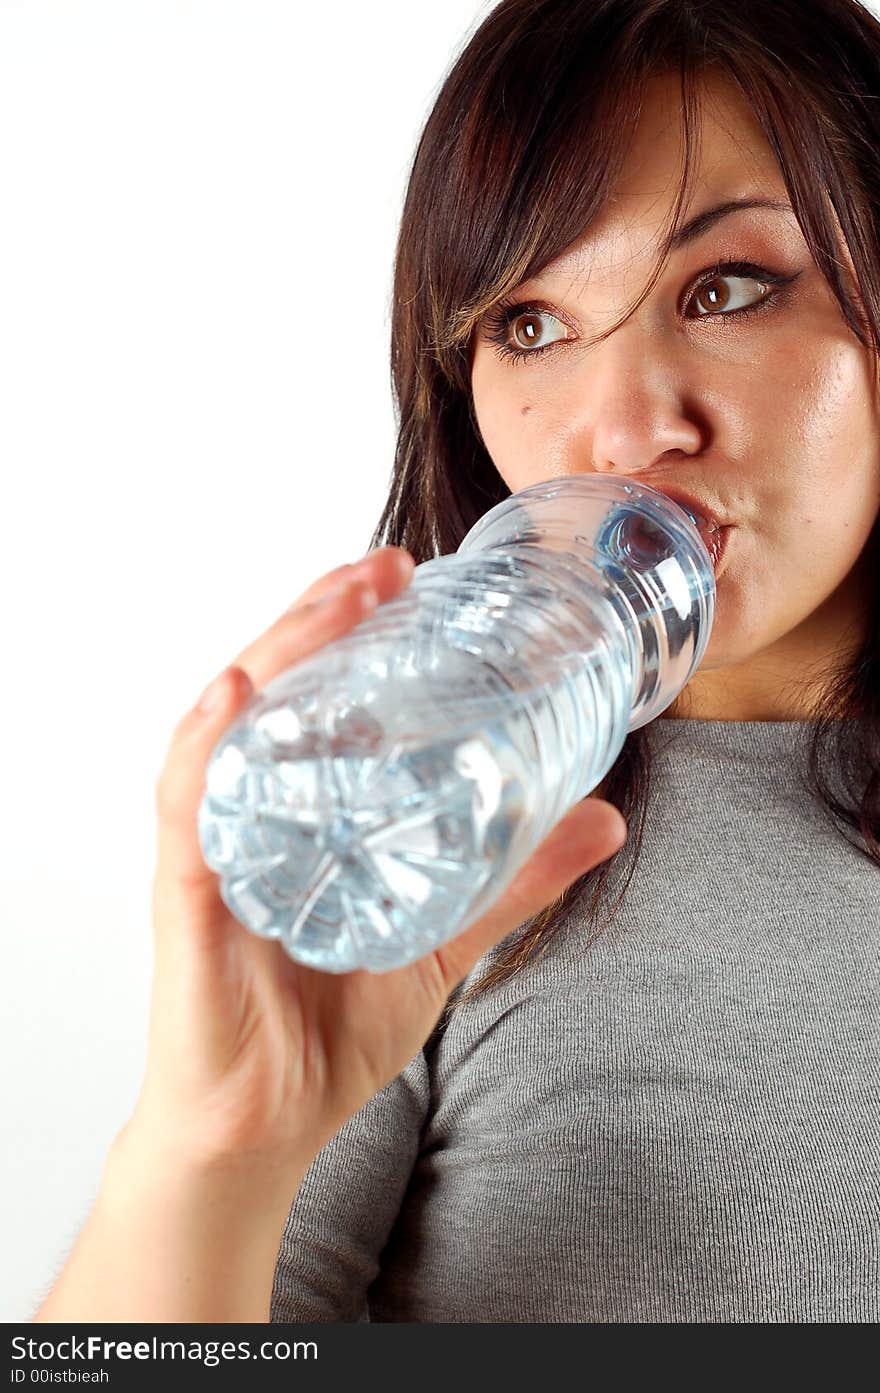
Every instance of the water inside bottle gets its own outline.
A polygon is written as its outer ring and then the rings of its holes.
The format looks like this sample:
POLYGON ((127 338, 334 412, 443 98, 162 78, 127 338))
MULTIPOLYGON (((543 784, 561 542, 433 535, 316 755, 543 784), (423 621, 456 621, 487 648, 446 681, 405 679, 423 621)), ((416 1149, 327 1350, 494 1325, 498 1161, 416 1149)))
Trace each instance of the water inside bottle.
MULTIPOLYGON (((410 595, 384 606, 386 638, 377 634, 369 649, 369 663, 337 685, 324 667, 322 682, 306 663, 285 676, 286 687, 262 692, 252 721, 237 724, 210 767, 199 822, 205 860, 221 877, 221 895, 233 914, 259 935, 280 939, 294 959, 317 968, 341 973, 361 966, 379 972, 415 960, 460 932, 500 896, 526 855, 549 790, 563 787, 594 749, 593 729, 598 703, 607 702, 602 666, 594 653, 571 654, 570 670, 548 687, 530 665, 517 692, 510 684, 516 655, 508 651, 503 674, 488 659, 486 592, 464 585, 444 594, 442 661, 408 656, 399 639, 410 595), (331 713, 321 692, 347 692, 331 713)), ((519 591, 505 594, 504 626, 495 637, 506 646, 517 632, 517 606, 526 632, 540 614, 542 598, 522 578, 519 591)))

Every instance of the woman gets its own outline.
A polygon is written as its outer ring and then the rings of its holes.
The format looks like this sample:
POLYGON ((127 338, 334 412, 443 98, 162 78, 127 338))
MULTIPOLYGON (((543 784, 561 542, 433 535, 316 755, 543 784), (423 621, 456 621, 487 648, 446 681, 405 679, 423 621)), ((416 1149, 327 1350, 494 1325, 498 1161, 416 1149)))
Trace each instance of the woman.
POLYGON ((712 637, 700 669, 663 717, 629 736, 603 787, 566 817, 493 912, 437 954, 396 974, 331 978, 295 966, 230 922, 199 854, 193 824, 208 752, 253 688, 358 621, 356 588, 319 611, 302 605, 239 657, 213 713, 180 723, 160 782, 154 1007, 147 1078, 134 1117, 113 1147, 95 1212, 39 1319, 253 1319, 283 1320, 478 1321, 875 1321, 879 1315, 880 1181, 878 1019, 880 698, 876 567, 880 478, 876 367, 880 336, 880 24, 853 0, 701 0, 502 0, 450 71, 423 133, 411 175, 396 263, 393 358, 401 428, 394 485, 364 569, 383 599, 399 591, 415 562, 455 550, 474 520, 513 489, 575 472, 619 472, 694 504, 726 529, 712 637))

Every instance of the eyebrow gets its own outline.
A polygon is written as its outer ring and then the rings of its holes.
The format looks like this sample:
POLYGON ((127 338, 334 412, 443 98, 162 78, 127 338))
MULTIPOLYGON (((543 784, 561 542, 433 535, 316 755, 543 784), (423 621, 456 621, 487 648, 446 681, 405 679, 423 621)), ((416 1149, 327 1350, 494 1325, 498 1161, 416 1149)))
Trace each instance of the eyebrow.
POLYGON ((742 199, 727 201, 697 215, 673 232, 666 245, 669 251, 674 252, 700 237, 724 218, 735 212, 748 209, 763 208, 786 212, 794 211, 789 203, 765 199, 742 199))

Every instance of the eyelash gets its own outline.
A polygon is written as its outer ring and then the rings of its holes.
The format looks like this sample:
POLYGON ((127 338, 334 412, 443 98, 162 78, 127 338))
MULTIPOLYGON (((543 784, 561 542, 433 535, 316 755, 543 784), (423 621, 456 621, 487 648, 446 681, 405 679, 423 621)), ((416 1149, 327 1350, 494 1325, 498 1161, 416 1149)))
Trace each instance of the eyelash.
MULTIPOLYGON (((727 311, 709 311, 701 315, 692 316, 693 319, 727 319, 758 312, 769 308, 779 300, 781 289, 795 281, 800 274, 784 275, 771 272, 753 263, 740 262, 720 262, 700 274, 689 293, 687 303, 690 304, 704 286, 720 276, 747 277, 772 288, 771 292, 751 305, 727 311)), ((546 314, 567 323, 545 305, 530 302, 518 303, 511 300, 502 300, 485 316, 485 338, 495 346, 499 356, 517 362, 537 357, 572 340, 562 339, 531 349, 514 348, 507 342, 511 324, 521 316, 527 314, 546 314)))

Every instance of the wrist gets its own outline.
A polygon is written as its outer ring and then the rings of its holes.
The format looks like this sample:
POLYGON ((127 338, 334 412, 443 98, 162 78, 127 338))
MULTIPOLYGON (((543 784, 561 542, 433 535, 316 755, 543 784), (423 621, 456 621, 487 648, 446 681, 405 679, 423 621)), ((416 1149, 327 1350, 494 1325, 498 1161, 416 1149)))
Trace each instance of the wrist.
POLYGON ((153 1086, 148 1078, 143 1085, 131 1117, 117 1136, 118 1150, 129 1156, 146 1155, 185 1170, 189 1175, 226 1176, 231 1180, 236 1174, 261 1172, 268 1181, 274 1174, 305 1173, 329 1136, 317 1136, 298 1123, 289 1108, 283 1122, 269 1127, 240 1119, 222 1101, 213 1106, 183 1108, 168 1103, 168 1091, 153 1086))
POLYGON ((314 1156, 305 1152, 291 1157, 289 1150, 267 1146, 234 1149, 201 1144, 196 1140, 179 1135, 160 1121, 136 1111, 114 1139, 107 1154, 104 1181, 107 1192, 120 1196, 158 1192, 169 1198, 178 1196, 182 1204, 212 1206, 221 1203, 234 1204, 237 1212, 252 1222, 256 1212, 285 1215, 314 1156))
POLYGON ((100 1292, 95 1300, 90 1289, 84 1313, 64 1318, 166 1321, 268 1321, 275 1264, 287 1217, 305 1171, 281 1157, 218 1156, 198 1159, 177 1153, 172 1140, 158 1137, 131 1121, 115 1138, 107 1154, 100 1190, 91 1222, 101 1260, 100 1292))
POLYGON ((59 1280, 34 1318, 41 1321, 212 1322, 268 1321, 275 1264, 287 1215, 304 1173, 303 1164, 278 1155, 192 1157, 168 1134, 145 1126, 142 1114, 122 1128, 108 1150, 96 1203, 59 1280))

